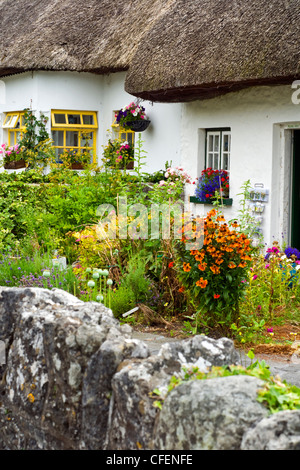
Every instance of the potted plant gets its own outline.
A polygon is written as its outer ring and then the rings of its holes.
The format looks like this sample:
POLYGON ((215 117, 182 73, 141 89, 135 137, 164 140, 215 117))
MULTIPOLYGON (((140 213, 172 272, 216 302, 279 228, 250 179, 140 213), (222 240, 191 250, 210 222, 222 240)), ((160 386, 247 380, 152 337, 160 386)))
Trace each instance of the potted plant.
POLYGON ((24 168, 26 167, 26 163, 24 155, 23 147, 20 147, 20 143, 19 145, 18 143, 13 146, 9 146, 3 143, 0 149, 0 153, 2 154, 4 167, 6 169, 17 169, 24 168))
POLYGON ((213 170, 212 168, 208 168, 203 170, 200 177, 195 191, 195 195, 199 202, 206 203, 212 203, 213 199, 216 195, 216 194, 225 199, 229 197, 229 177, 227 171, 223 170, 213 170))
POLYGON ((145 108, 133 102, 123 108, 115 114, 116 122, 118 124, 125 129, 129 129, 135 132, 141 132, 147 129, 150 123, 150 121, 147 117, 145 113, 145 108))

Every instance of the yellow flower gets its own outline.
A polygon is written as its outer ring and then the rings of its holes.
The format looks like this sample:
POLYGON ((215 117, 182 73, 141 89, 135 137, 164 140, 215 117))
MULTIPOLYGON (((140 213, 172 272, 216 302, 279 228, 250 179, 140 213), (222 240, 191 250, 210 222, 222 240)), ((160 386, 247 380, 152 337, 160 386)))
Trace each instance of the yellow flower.
POLYGON ((35 399, 32 393, 30 393, 27 395, 27 399, 31 402, 29 403, 33 403, 35 400, 35 399))

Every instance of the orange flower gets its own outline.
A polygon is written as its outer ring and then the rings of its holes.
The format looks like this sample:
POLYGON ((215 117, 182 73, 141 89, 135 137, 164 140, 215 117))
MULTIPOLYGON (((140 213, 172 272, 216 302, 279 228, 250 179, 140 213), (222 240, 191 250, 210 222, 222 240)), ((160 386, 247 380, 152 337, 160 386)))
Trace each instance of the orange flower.
POLYGON ((219 274, 220 272, 220 267, 213 265, 211 267, 210 265, 210 270, 215 274, 219 274))
POLYGON ((239 227, 239 223, 238 225, 237 221, 234 222, 230 225, 233 225, 231 226, 235 228, 239 227))
POLYGON ((185 263, 184 261, 183 265, 183 269, 185 272, 189 272, 191 269, 191 267, 189 263, 185 263))
POLYGON ((202 271, 206 271, 205 270, 207 266, 207 263, 201 263, 198 265, 198 269, 202 271))
POLYGON ((232 262, 231 261, 228 265, 228 267, 231 269, 233 269, 237 266, 232 262))
POLYGON ((184 286, 180 287, 178 291, 179 293, 183 293, 184 291, 184 287, 182 287, 184 286))
POLYGON ((196 283, 196 287, 197 286, 201 288, 205 288, 207 286, 208 282, 207 280, 204 280, 201 276, 200 281, 199 279, 196 283))
POLYGON ((202 253, 200 252, 195 256, 195 260, 198 261, 202 261, 205 255, 205 254, 203 251, 202 253))

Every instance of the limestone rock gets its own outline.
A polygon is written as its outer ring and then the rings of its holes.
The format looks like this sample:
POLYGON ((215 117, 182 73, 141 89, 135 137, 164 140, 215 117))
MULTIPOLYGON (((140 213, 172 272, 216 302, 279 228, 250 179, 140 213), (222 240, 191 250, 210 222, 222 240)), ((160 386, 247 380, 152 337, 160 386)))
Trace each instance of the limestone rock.
POLYGON ((213 365, 237 364, 239 356, 234 348, 233 342, 227 339, 214 340, 203 336, 197 336, 190 339, 174 343, 168 343, 162 346, 157 356, 151 356, 143 360, 130 361, 120 365, 117 372, 112 379, 113 399, 112 415, 107 444, 107 449, 151 449, 153 445, 153 429, 158 410, 153 405, 154 400, 150 395, 156 387, 163 392, 167 387, 173 374, 180 373, 183 366, 196 365, 201 370, 206 371, 213 365))
POLYGON ((157 420, 154 432, 155 437, 154 448, 162 450, 239 450, 243 436, 248 428, 267 415, 267 409, 256 401, 257 391, 263 383, 255 377, 238 375, 211 379, 189 381, 181 384, 173 389, 167 396, 157 420))
POLYGON ((243 450, 300 450, 300 410, 288 410, 286 411, 281 411, 263 419, 245 433, 242 441, 241 448, 243 450))
MULTIPOLYGON (((2 368, 1 392, 2 396, 2 432, 4 447, 40 449, 69 449, 87 446, 84 440, 88 435, 86 430, 92 427, 85 421, 87 414, 88 391, 94 395, 94 404, 100 386, 102 395, 108 397, 111 392, 110 379, 120 361, 127 355, 146 357, 148 353, 146 348, 137 341, 130 338, 131 329, 120 325, 111 312, 102 305, 94 302, 84 303, 60 290, 0 288, 0 340, 5 341, 7 352, 6 364, 2 368), (103 356, 98 369, 93 370, 94 354, 98 358, 98 351, 104 343, 109 345, 113 338, 118 343, 114 345, 115 361, 103 365, 107 356, 102 348, 103 356), (89 387, 86 386, 85 377, 91 378, 94 372, 102 386, 90 379, 89 387), (13 443, 5 444, 14 434, 13 443)), ((107 397, 102 408, 88 407, 100 416, 105 426, 94 429, 94 433, 98 432, 98 445, 105 440, 108 415, 107 397)))

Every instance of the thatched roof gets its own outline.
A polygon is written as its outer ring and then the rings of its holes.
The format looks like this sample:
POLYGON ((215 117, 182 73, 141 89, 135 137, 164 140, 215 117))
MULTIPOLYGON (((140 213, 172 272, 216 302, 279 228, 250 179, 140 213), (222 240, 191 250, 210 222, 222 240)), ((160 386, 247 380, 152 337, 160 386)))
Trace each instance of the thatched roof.
POLYGON ((155 24, 144 37, 137 50, 128 73, 125 86, 126 91, 141 98, 157 101, 184 101, 211 97, 253 85, 292 83, 293 79, 300 78, 300 0, 177 0, 173 5, 155 24))
POLYGON ((128 69, 133 54, 144 33, 153 26, 154 22, 174 0, 126 0, 125 2, 106 0, 0 0, 0 77, 13 73, 31 70, 59 70, 86 71, 96 73, 114 72, 128 69))
POLYGON ((185 101, 213 96, 252 85, 290 83, 300 76, 300 0, 127 0, 123 2, 107 0, 0 0, 0 76, 31 70, 66 70, 82 72, 105 73, 127 70, 125 89, 130 94, 153 101, 185 101))

